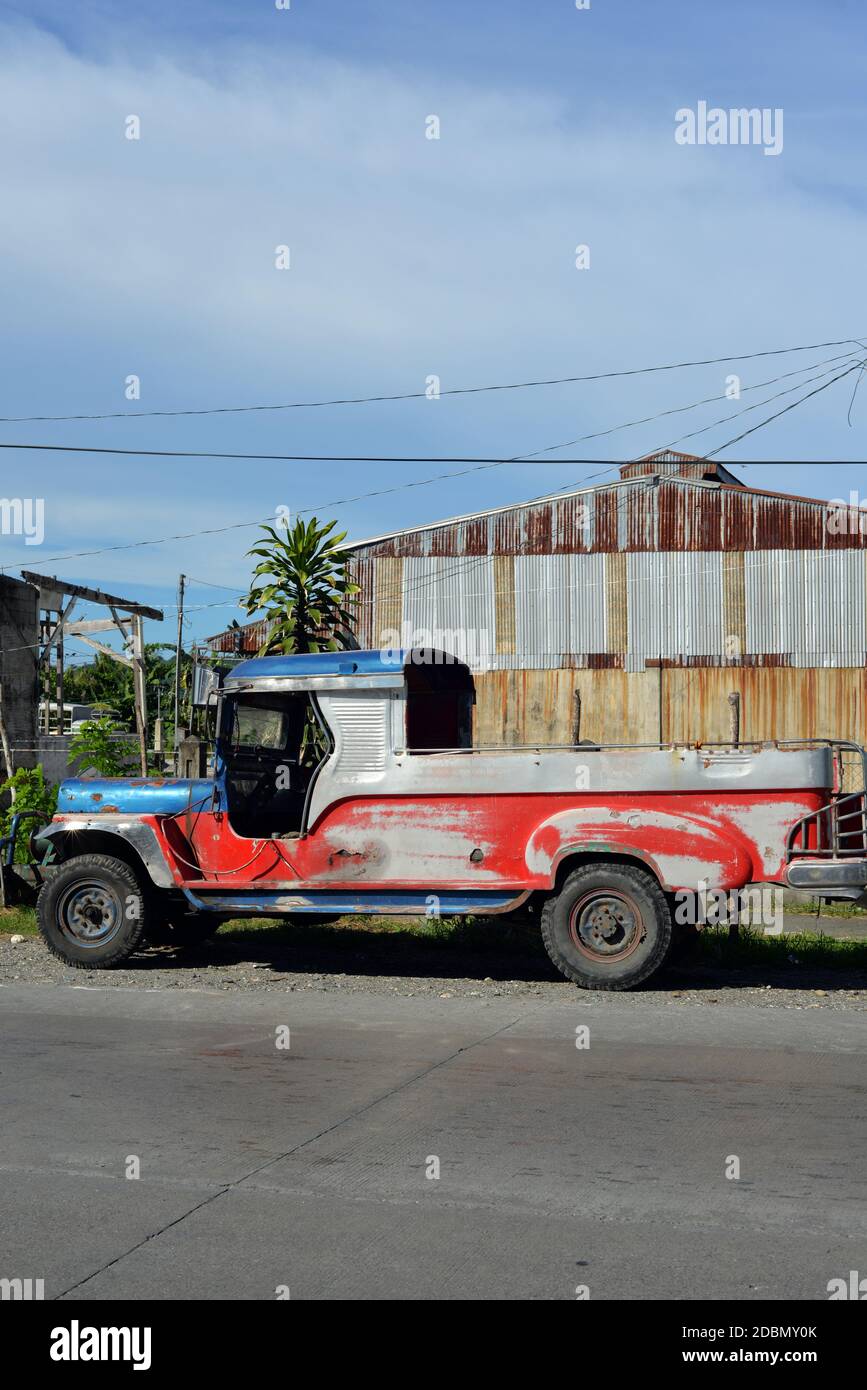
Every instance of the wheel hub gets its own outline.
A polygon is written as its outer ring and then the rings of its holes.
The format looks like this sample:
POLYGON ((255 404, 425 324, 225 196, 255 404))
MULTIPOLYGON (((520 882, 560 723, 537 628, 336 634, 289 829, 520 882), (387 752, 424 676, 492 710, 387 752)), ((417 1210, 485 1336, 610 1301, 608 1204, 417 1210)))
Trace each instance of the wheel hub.
POLYGON ((64 895, 58 907, 58 922, 63 934, 80 946, 94 947, 103 945, 114 937, 122 925, 123 907, 117 894, 105 884, 89 882, 72 885, 64 895))
POLYGON ((632 953, 639 945, 644 935, 644 925, 638 905, 625 894, 610 892, 595 892, 585 896, 573 908, 570 918, 570 933, 578 950, 595 960, 616 958, 620 959, 632 953))

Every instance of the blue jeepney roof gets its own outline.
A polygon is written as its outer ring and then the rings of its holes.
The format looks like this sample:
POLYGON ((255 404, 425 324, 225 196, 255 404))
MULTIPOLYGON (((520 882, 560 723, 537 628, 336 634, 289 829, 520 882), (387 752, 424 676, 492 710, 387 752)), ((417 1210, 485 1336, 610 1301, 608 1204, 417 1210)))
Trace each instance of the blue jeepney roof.
POLYGON ((253 680, 280 677, 344 676, 384 674, 402 671, 411 652, 403 650, 357 650, 303 654, 275 655, 254 658, 235 665, 229 674, 230 680, 253 680))

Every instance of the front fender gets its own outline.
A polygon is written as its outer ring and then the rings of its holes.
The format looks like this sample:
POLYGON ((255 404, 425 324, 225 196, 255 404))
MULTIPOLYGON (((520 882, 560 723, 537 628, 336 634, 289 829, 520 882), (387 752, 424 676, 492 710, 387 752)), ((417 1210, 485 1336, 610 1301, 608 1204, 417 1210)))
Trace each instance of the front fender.
POLYGON ((666 891, 710 889, 731 890, 752 880, 752 858, 747 846, 712 822, 689 813, 672 813, 658 809, 622 811, 578 807, 554 814, 535 829, 526 847, 526 864, 531 873, 544 875, 553 886, 560 863, 574 853, 624 854, 645 861, 666 891))
POLYGON ((125 817, 102 814, 94 818, 70 817, 54 820, 35 835, 34 842, 45 841, 51 843, 61 837, 70 836, 70 844, 78 853, 88 853, 88 832, 115 836, 125 841, 135 852, 153 883, 162 888, 173 888, 177 886, 154 829, 149 825, 125 817))

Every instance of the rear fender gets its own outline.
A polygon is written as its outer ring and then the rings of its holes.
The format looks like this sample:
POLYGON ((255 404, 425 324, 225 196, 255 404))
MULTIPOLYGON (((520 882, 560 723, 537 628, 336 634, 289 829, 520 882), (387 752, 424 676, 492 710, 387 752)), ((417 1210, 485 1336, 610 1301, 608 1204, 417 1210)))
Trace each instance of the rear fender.
POLYGON ((537 827, 526 846, 526 863, 531 873, 544 876, 553 887, 560 866, 569 856, 614 854, 644 861, 666 891, 711 889, 730 890, 752 881, 752 857, 745 842, 741 842, 715 823, 691 814, 666 812, 662 810, 604 811, 594 807, 585 809, 575 808, 555 814, 537 827))

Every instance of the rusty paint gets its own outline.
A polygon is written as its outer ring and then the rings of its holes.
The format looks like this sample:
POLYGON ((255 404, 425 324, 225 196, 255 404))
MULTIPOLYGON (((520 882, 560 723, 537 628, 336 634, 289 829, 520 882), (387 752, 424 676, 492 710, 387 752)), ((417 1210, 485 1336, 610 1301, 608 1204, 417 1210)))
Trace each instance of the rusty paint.
MULTIPOLYGON (((695 888, 703 879, 710 887, 736 887, 752 881, 782 879, 787 831, 801 818, 819 810, 827 799, 824 790, 744 791, 718 784, 712 793, 594 793, 510 793, 508 816, 502 815, 500 798, 485 793, 428 799, 379 796, 337 801, 312 834, 285 844, 298 891, 363 882, 369 889, 460 889, 477 885, 521 891, 550 887, 562 858, 590 847, 631 854, 647 863, 667 888, 695 888), (342 851, 333 847, 342 838, 357 838, 360 832, 371 836, 371 851, 342 851)), ((288 860, 268 842, 247 840, 235 835, 227 821, 204 811, 191 833, 191 845, 199 854, 211 886, 250 891, 287 886, 288 860), (258 846, 265 856, 250 866, 251 850, 258 846)), ((152 827, 178 882, 197 885, 165 836, 161 817, 140 817, 152 827)))
MULTIPOLYGON (((829 531, 827 502, 743 486, 715 462, 669 451, 621 467, 621 479, 571 493, 405 530, 357 545, 350 569, 361 590, 356 607, 357 636, 362 647, 378 647, 381 633, 400 628, 408 587, 403 558, 452 558, 472 562, 488 554, 501 563, 494 571, 494 632, 487 634, 494 665, 542 665, 576 669, 627 668, 638 671, 650 654, 689 668, 718 667, 730 659, 729 649, 713 650, 721 627, 724 639, 735 639, 741 665, 768 668, 803 665, 811 654, 786 648, 787 642, 774 628, 774 606, 754 584, 748 597, 743 566, 748 552, 782 552, 798 565, 797 553, 867 550, 867 528, 851 527, 838 536, 829 531), (515 579, 509 595, 508 563, 517 558, 594 554, 610 556, 604 584, 589 582, 587 602, 608 613, 605 651, 558 650, 532 655, 521 651, 515 636, 515 579), (623 561, 630 555, 642 555, 641 582, 656 583, 654 569, 643 564, 649 556, 681 553, 697 559, 692 567, 685 566, 683 583, 692 590, 699 623, 708 628, 705 654, 683 654, 669 650, 645 652, 634 612, 637 590, 623 578, 623 561), (758 650, 746 649, 752 631, 758 650)), ((856 608, 867 600, 867 565, 859 587, 850 574, 831 579, 814 600, 818 610, 837 611, 826 592, 837 593, 856 608)), ((208 639, 216 651, 233 652, 239 639, 243 653, 259 650, 267 631, 261 622, 208 639)), ((545 577, 529 581, 528 613, 558 600, 545 577)), ((466 626, 466 611, 449 611, 447 605, 438 621, 447 631, 466 626)), ((832 656, 841 665, 867 662, 867 650, 859 656, 854 650, 832 656)), ((826 646, 842 646, 825 618, 826 646)), ((481 590, 486 582, 480 569, 469 587, 481 590)), ((800 582, 809 602, 809 570, 800 582)))
POLYGON ((828 503, 820 499, 801 498, 722 482, 700 482, 697 475, 665 474, 651 482, 647 476, 626 474, 621 480, 545 499, 411 529, 358 544, 353 553, 356 558, 380 556, 473 556, 485 554, 536 554, 628 550, 725 551, 779 549, 867 549, 867 528, 848 527, 844 534, 834 535, 828 529, 828 503), (584 524, 584 508, 591 512, 590 540, 584 524))
POLYGON ((494 594, 497 652, 501 654, 513 654, 516 650, 516 615, 515 564, 513 556, 496 554, 493 558, 494 574, 494 594))
POLYGON ((627 566, 625 554, 615 552, 608 556, 605 563, 606 643, 609 654, 624 654, 628 645, 628 609, 627 566))
MULTIPOLYGON (((757 742, 811 737, 848 739, 867 744, 867 680, 864 668, 794 668, 784 659, 774 659, 739 666, 720 664, 709 666, 663 663, 662 698, 668 736, 676 740, 713 742, 729 740, 729 692, 736 687, 742 694, 742 740, 757 742)), ((581 668, 522 671, 497 670, 477 673, 474 739, 476 744, 570 742, 574 690, 580 690, 582 701, 582 738, 595 742, 656 742, 658 733, 659 675, 656 669, 635 672, 606 668, 594 660, 581 668)))

